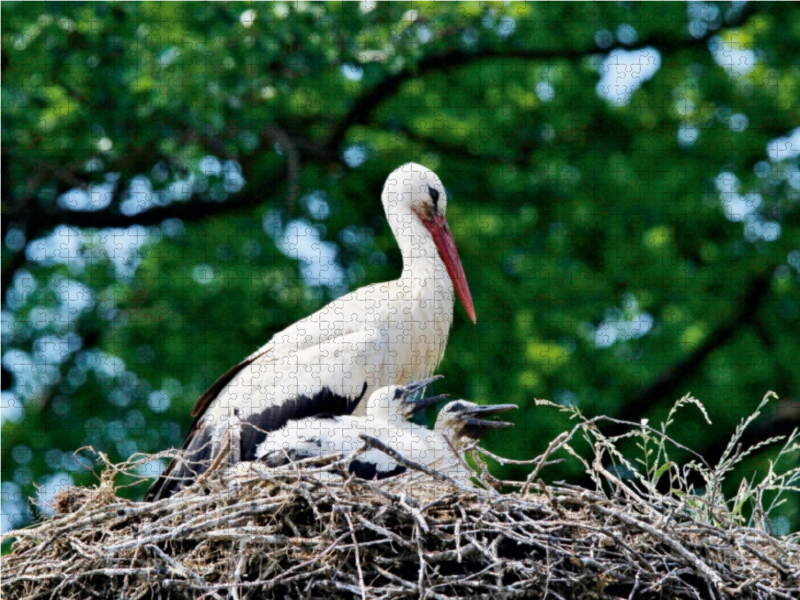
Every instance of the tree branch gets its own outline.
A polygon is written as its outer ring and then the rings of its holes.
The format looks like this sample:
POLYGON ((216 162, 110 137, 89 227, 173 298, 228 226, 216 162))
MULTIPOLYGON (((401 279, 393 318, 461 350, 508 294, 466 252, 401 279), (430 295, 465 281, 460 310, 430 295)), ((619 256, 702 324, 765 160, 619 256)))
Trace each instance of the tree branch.
POLYGON ((247 183, 242 190, 233 197, 223 202, 207 201, 195 194, 188 202, 174 202, 167 206, 155 207, 133 215, 127 215, 105 211, 88 212, 68 211, 54 211, 41 217, 42 226, 36 229, 49 229, 59 224, 89 228, 122 228, 137 225, 156 225, 169 218, 179 218, 186 222, 199 221, 211 216, 248 209, 257 206, 265 200, 282 181, 284 176, 281 174, 274 177, 268 177, 247 183))
MULTIPOLYGON (((287 168, 290 184, 289 196, 290 200, 297 194, 297 183, 301 155, 307 153, 319 158, 323 156, 338 156, 338 150, 350 128, 355 125, 368 123, 377 106, 395 93, 405 81, 434 71, 462 66, 471 62, 491 58, 537 60, 565 59, 572 60, 599 53, 605 53, 628 47, 618 44, 603 51, 594 47, 579 50, 561 49, 523 50, 509 50, 484 49, 473 52, 457 49, 425 57, 412 68, 405 69, 385 79, 355 100, 349 112, 344 115, 334 127, 327 143, 313 149, 307 148, 308 144, 298 143, 275 124, 269 124, 260 134, 285 145, 289 160, 287 168)), ((31 240, 42 232, 59 224, 85 227, 125 227, 137 224, 145 225, 159 223, 168 218, 177 216, 188 221, 200 220, 209 216, 256 205, 260 200, 255 197, 250 185, 233 199, 219 203, 208 203, 196 198, 184 203, 152 208, 132 216, 127 216, 109 211, 85 212, 50 210, 45 215, 37 214, 36 230, 26 232, 31 240)), ((637 47, 653 45, 665 52, 678 51, 707 43, 718 32, 709 30, 703 37, 679 40, 671 40, 655 35, 641 41, 637 47)), ((739 12, 737 18, 726 26, 735 28, 757 11, 755 3, 748 3, 739 12)), ((283 178, 263 182, 263 188, 271 189, 282 182, 283 178)), ((199 142, 213 145, 213 141, 199 135, 199 142)), ((23 217, 13 213, 5 215, 13 219, 23 217)), ((61 178, 69 176, 61 171, 61 178)))
POLYGON ((263 145, 265 141, 278 144, 287 157, 287 169, 286 173, 288 180, 288 189, 285 200, 286 207, 291 211, 300 192, 300 169, 301 161, 299 149, 293 138, 282 128, 276 123, 271 123, 262 129, 260 136, 263 145))
MULTIPOLYGON (((10 250, 6 249, 5 252, 14 254, 8 263, 3 267, 0 282, 0 288, 3 292, 7 291, 12 281, 14 274, 25 265, 27 259, 26 256, 25 249, 23 248, 18 251, 14 252, 10 250)), ((5 295, 2 300, 5 302, 5 295)))
MULTIPOLYGON (((327 144, 330 151, 338 150, 350 128, 356 125, 366 125, 379 104, 396 93, 402 84, 415 77, 420 77, 432 72, 459 67, 469 63, 486 59, 502 59, 545 60, 560 59, 575 60, 596 54, 608 54, 618 49, 631 50, 631 46, 618 44, 602 50, 594 46, 583 49, 546 49, 528 50, 520 49, 500 51, 492 48, 484 48, 473 52, 457 49, 424 57, 414 66, 404 69, 380 82, 356 99, 350 110, 335 126, 327 144)), ((719 30, 709 31, 704 35, 696 38, 674 40, 657 33, 637 43, 636 48, 654 46, 665 54, 705 45, 709 40, 718 35, 719 30)), ((740 9, 738 16, 724 27, 728 28, 737 27, 758 11, 755 3, 750 2, 740 9)), ((460 29, 455 36, 463 33, 460 29)))
MULTIPOLYGON (((732 339, 742 326, 752 321, 769 291, 770 276, 772 271, 768 269, 758 275, 751 280, 738 311, 724 324, 711 333, 705 341, 688 355, 664 371, 653 382, 641 389, 633 396, 624 402, 626 420, 636 422, 646 415, 652 408, 662 401, 676 398, 684 394, 686 381, 694 376, 710 355, 732 339)), ((606 434, 612 436, 622 434, 625 427, 611 426, 606 434)))
MULTIPOLYGON (((419 134, 407 126, 403 125, 399 130, 410 141, 421 145, 439 154, 448 155, 464 160, 473 160, 480 159, 483 164, 505 164, 511 161, 503 156, 485 154, 475 155, 470 153, 465 146, 449 144, 433 137, 426 137, 419 134)), ((518 154, 516 147, 513 154, 518 154)))
MULTIPOLYGON (((594 54, 611 52, 628 46, 618 45, 602 50, 594 47, 582 49, 500 50, 486 48, 473 52, 457 49, 427 56, 415 65, 385 79, 355 100, 350 110, 338 121, 326 143, 312 144, 288 135, 276 125, 269 124, 260 134, 284 145, 289 159, 286 175, 290 184, 288 199, 291 203, 297 194, 301 156, 307 155, 316 159, 339 156, 339 149, 351 126, 369 123, 373 113, 382 102, 397 92, 405 81, 439 70, 458 67, 475 61, 492 58, 505 59, 514 58, 527 60, 578 59, 594 54)), ((43 210, 41 206, 33 207, 26 203, 14 210, 4 206, 6 219, 21 219, 30 227, 35 221, 35 228, 26 231, 28 238, 33 239, 59 224, 98 228, 156 224, 168 218, 179 217, 186 221, 196 221, 214 215, 256 206, 263 200, 265 190, 271 190, 285 181, 285 175, 249 184, 239 193, 225 202, 206 202, 197 196, 186 202, 157 207, 129 216, 107 210, 94 212, 81 212, 56 209, 43 210), (37 218, 33 221, 29 218, 35 213, 37 218)), ((641 41, 637 47, 652 45, 667 53, 704 45, 719 32, 710 30, 704 36, 689 39, 671 40, 655 35, 641 41)), ((747 3, 726 27, 737 27, 758 11, 754 3, 747 3)), ((71 179, 76 182, 83 179, 75 173, 64 173, 63 168, 51 167, 59 171, 55 176, 64 181, 71 179)), ((201 135, 199 141, 205 146, 214 144, 214 140, 201 135)), ((243 168, 249 177, 253 176, 241 160, 243 168)), ((9 280, 13 273, 4 272, 3 277, 9 280)), ((460 35, 461 31, 455 31, 452 36, 460 35)))

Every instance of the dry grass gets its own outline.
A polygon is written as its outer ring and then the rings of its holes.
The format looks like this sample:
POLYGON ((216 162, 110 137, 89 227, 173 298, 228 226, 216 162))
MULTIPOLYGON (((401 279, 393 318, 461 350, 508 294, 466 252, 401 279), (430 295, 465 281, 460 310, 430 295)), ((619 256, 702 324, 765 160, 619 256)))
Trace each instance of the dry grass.
MULTIPOLYGON (((659 431, 636 423, 624 437, 636 437, 642 452, 638 462, 630 463, 598 428, 604 419, 584 419, 576 409, 568 409, 577 421, 574 429, 556 438, 544 454, 529 462, 532 475, 511 494, 499 494, 484 462, 487 457, 509 462, 476 449, 484 489, 470 490, 418 470, 392 480, 369 482, 345 477, 344 461, 335 456, 278 469, 255 468, 232 481, 221 471, 178 496, 153 503, 137 503, 117 498, 114 480, 121 473, 133 474, 148 456, 113 466, 99 456, 104 468, 98 488, 76 489, 58 496, 55 517, 5 536, 16 538, 13 553, 3 558, 2 592, 6 598, 402 598, 733 598, 797 598, 800 585, 800 537, 771 534, 770 518, 784 494, 800 492, 800 467, 781 468, 777 462, 759 482, 745 481, 734 498, 723 499, 720 486, 735 464, 748 453, 735 446, 743 424, 718 467, 709 469, 700 458, 680 467, 670 460, 667 450, 675 446, 665 433, 675 411, 659 431), (562 484, 545 486, 538 474, 563 452, 580 459, 595 481, 595 490, 562 484), (595 453, 587 459, 579 455, 574 443, 585 438, 595 453), (706 486, 698 492, 689 483, 690 473, 701 474, 706 486), (670 492, 660 493, 655 485, 668 476, 670 492), (621 480, 619 467, 626 467, 629 476, 621 480)), ((798 433, 783 441, 779 462, 800 450, 798 433)), ((700 403, 686 396, 674 408, 700 403)))

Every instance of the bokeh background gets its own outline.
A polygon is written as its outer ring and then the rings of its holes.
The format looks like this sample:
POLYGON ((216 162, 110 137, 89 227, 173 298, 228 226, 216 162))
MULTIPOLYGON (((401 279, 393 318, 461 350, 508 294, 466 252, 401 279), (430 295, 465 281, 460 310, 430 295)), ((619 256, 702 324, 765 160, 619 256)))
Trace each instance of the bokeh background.
MULTIPOLYGON (((380 191, 387 174, 403 162, 417 161, 439 172, 449 194, 448 215, 475 300, 479 323, 473 326, 459 306, 437 390, 484 403, 520 404, 511 434, 492 434, 485 446, 511 458, 532 458, 572 422, 554 409, 534 406, 534 398, 658 427, 675 400, 690 392, 706 405, 713 427, 692 407, 680 410, 670 433, 714 463, 738 424, 771 389, 779 395, 744 434, 744 444, 790 433, 800 422, 800 4, 747 2, 619 3, 110 3, 2 2, 2 530, 36 519, 30 497, 45 501, 64 485, 94 483, 73 451, 88 444, 118 460, 181 445, 195 399, 217 376, 289 324, 351 289, 400 276, 400 254, 382 213, 380 191)), ((773 445, 750 455, 726 484, 734 492, 743 477, 762 476, 776 452, 773 445)), ((799 527, 800 501, 791 495, 772 523, 778 533, 799 527)), ((542 473, 546 480, 587 481, 576 460, 542 473)), ((524 477, 523 466, 495 470, 506 479, 524 477)), ((122 491, 141 498, 145 484, 122 491)))

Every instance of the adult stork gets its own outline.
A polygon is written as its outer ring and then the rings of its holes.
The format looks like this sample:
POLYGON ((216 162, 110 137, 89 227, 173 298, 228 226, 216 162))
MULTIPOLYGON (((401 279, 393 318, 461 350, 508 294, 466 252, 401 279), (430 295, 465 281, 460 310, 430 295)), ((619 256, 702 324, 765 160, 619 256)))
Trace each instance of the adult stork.
POLYGON ((252 460, 267 432, 281 428, 289 421, 324 413, 336 415, 353 414, 362 399, 381 387, 417 381, 430 376, 443 356, 453 319, 454 297, 457 293, 471 321, 476 322, 475 310, 464 272, 446 217, 447 195, 437 174, 416 163, 406 163, 390 174, 383 189, 382 200, 386 216, 403 258, 403 272, 398 280, 365 286, 342 297, 273 336, 269 343, 226 372, 201 396, 192 411, 193 422, 178 458, 174 459, 145 495, 146 501, 161 498, 194 481, 211 466, 224 458, 229 463, 252 460))

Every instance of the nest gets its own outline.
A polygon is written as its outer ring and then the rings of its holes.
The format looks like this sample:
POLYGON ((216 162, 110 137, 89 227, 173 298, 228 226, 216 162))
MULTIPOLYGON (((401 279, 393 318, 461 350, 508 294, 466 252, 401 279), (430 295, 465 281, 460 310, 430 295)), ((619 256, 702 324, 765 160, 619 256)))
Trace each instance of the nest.
POLYGON ((763 520, 743 522, 726 502, 710 503, 704 495, 660 494, 634 479, 623 481, 603 466, 603 456, 615 455, 595 429, 596 420, 584 420, 571 432, 560 435, 536 461, 531 476, 512 493, 498 493, 499 482, 491 477, 484 461, 489 453, 477 454, 477 477, 486 489, 472 489, 417 465, 404 475, 380 482, 350 478, 343 458, 332 456, 274 469, 252 466, 245 475, 218 472, 176 496, 149 504, 117 498, 114 480, 121 473, 134 473, 148 456, 120 465, 106 464, 98 487, 67 490, 56 499, 57 515, 34 526, 9 533, 15 540, 12 553, 3 558, 2 594, 10 598, 363 598, 610 598, 796 598, 800 580, 800 547, 797 536, 773 536, 763 520), (591 433, 596 455, 588 466, 597 482, 594 490, 563 484, 545 485, 537 475, 556 451, 568 450, 575 432, 591 433))

